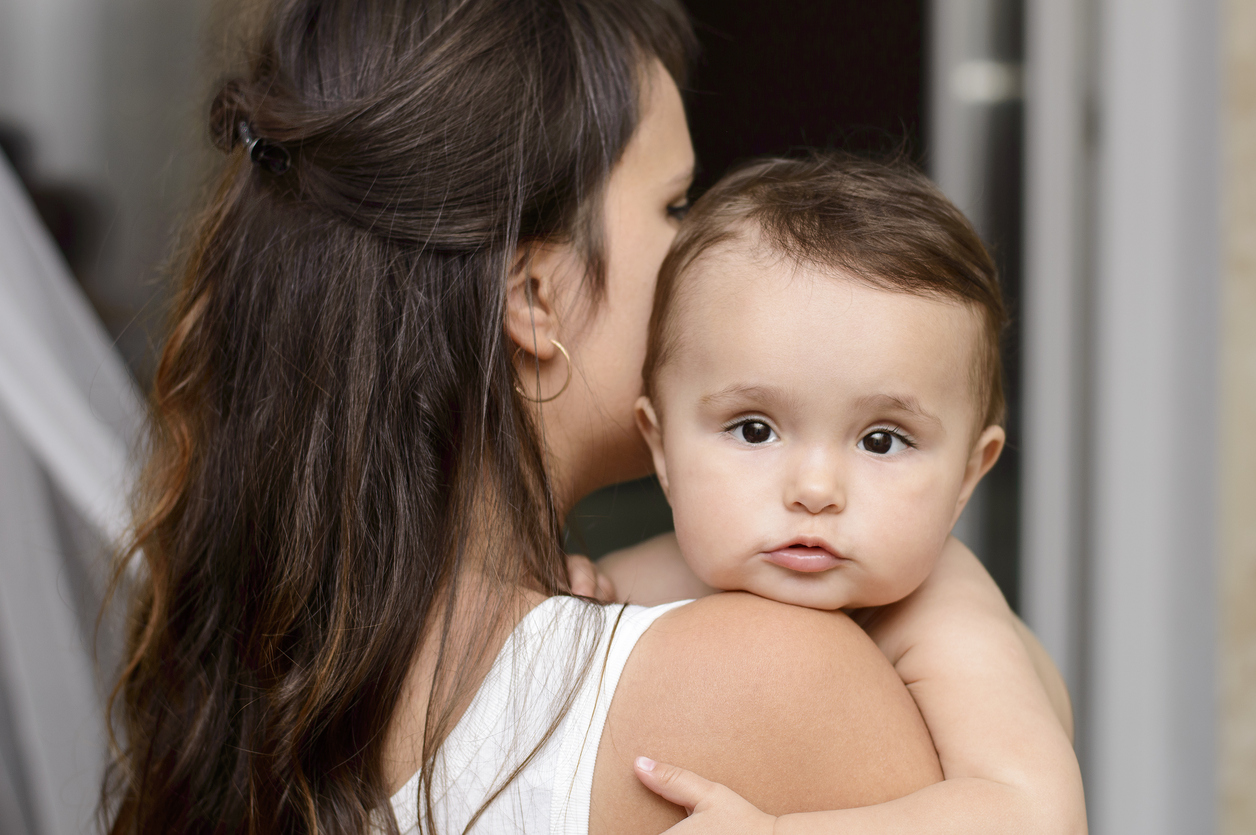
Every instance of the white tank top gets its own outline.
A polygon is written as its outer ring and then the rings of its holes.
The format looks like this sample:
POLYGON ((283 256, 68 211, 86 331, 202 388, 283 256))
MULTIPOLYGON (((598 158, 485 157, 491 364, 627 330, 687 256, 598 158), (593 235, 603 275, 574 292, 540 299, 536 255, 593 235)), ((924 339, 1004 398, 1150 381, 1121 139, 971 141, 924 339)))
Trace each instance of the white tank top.
MULTIPOLYGON (((552 597, 529 612, 510 635, 474 699, 437 754, 432 792, 435 830, 440 835, 461 835, 475 815, 518 767, 518 773, 485 808, 470 831, 478 833, 523 833, 527 835, 587 835, 594 763, 610 703, 625 664, 640 635, 662 614, 688 601, 648 608, 639 606, 596 606, 571 597, 552 597)), ((419 774, 415 776, 390 799, 402 835, 419 833, 419 774)))

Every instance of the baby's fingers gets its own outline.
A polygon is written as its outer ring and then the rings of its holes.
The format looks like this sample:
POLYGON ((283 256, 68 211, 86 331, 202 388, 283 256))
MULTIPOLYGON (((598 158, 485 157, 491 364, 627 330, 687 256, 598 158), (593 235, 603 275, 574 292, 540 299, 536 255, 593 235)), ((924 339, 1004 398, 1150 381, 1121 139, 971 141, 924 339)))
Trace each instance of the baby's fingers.
POLYGON ((676 835, 770 835, 774 830, 775 818, 762 812, 731 789, 706 779, 685 769, 639 757, 634 763, 636 775, 646 787, 665 799, 686 809, 690 816, 667 831, 676 835))
POLYGON ((597 570, 596 589, 596 599, 602 602, 609 603, 616 602, 618 598, 616 588, 612 580, 605 574, 597 570))
POLYGON ((709 798, 719 785, 683 768, 654 761, 646 757, 638 757, 634 763, 634 770, 639 780, 650 790, 672 803, 684 807, 691 815, 697 806, 709 798))
POLYGON ((578 555, 567 555, 567 565, 572 593, 579 596, 593 598, 603 602, 613 602, 615 591, 612 582, 598 571, 594 563, 584 556, 578 555))

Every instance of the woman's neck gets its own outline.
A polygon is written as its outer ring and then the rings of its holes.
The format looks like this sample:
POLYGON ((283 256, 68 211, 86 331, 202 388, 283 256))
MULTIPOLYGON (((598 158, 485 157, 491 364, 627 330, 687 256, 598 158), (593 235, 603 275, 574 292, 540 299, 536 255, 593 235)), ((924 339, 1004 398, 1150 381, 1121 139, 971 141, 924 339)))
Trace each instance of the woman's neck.
POLYGON ((409 673, 386 740, 383 757, 384 773, 390 795, 395 793, 421 769, 429 716, 435 721, 433 747, 439 744, 466 711, 510 633, 522 618, 547 596, 517 586, 507 598, 481 593, 458 593, 451 615, 447 597, 432 610, 426 636, 409 673))
POLYGON ((527 613, 547 597, 536 578, 529 577, 523 567, 529 563, 518 550, 524 538, 511 534, 512 524, 486 509, 498 505, 481 497, 474 502, 476 510, 468 516, 477 521, 469 531, 460 553, 456 576, 442 586, 429 610, 421 644, 410 670, 385 743, 383 765, 390 794, 395 793, 422 767, 425 738, 433 751, 454 726, 470 704, 509 634, 527 613))

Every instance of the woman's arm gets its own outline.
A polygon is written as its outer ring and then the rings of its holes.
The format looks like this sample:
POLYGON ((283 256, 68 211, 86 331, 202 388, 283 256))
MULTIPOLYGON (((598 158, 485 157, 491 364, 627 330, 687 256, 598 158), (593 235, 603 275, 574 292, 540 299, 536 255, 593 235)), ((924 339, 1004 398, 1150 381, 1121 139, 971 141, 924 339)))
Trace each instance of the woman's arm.
POLYGON ((846 615, 785 605, 743 593, 726 593, 699 600, 660 618, 639 640, 620 679, 598 750, 591 805, 590 833, 659 833, 684 817, 684 811, 644 789, 633 772, 633 760, 642 753, 693 769, 728 786, 770 814, 863 806, 902 796, 941 779, 941 771, 927 730, 903 683, 871 640, 846 615))

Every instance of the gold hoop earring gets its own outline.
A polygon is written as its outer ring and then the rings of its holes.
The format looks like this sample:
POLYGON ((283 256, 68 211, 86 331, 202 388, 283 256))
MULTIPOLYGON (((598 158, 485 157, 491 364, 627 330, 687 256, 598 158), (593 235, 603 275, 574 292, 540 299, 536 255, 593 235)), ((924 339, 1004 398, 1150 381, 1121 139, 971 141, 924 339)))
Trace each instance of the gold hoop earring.
MULTIPOLYGON (((555 339, 550 339, 550 341, 565 358, 567 366, 567 375, 563 386, 551 396, 543 398, 534 398, 529 395, 516 383, 516 391, 527 401, 540 404, 551 402, 563 394, 571 383, 573 375, 573 369, 570 355, 565 347, 555 339)), ((521 347, 516 349, 515 355, 522 351, 521 347)))

